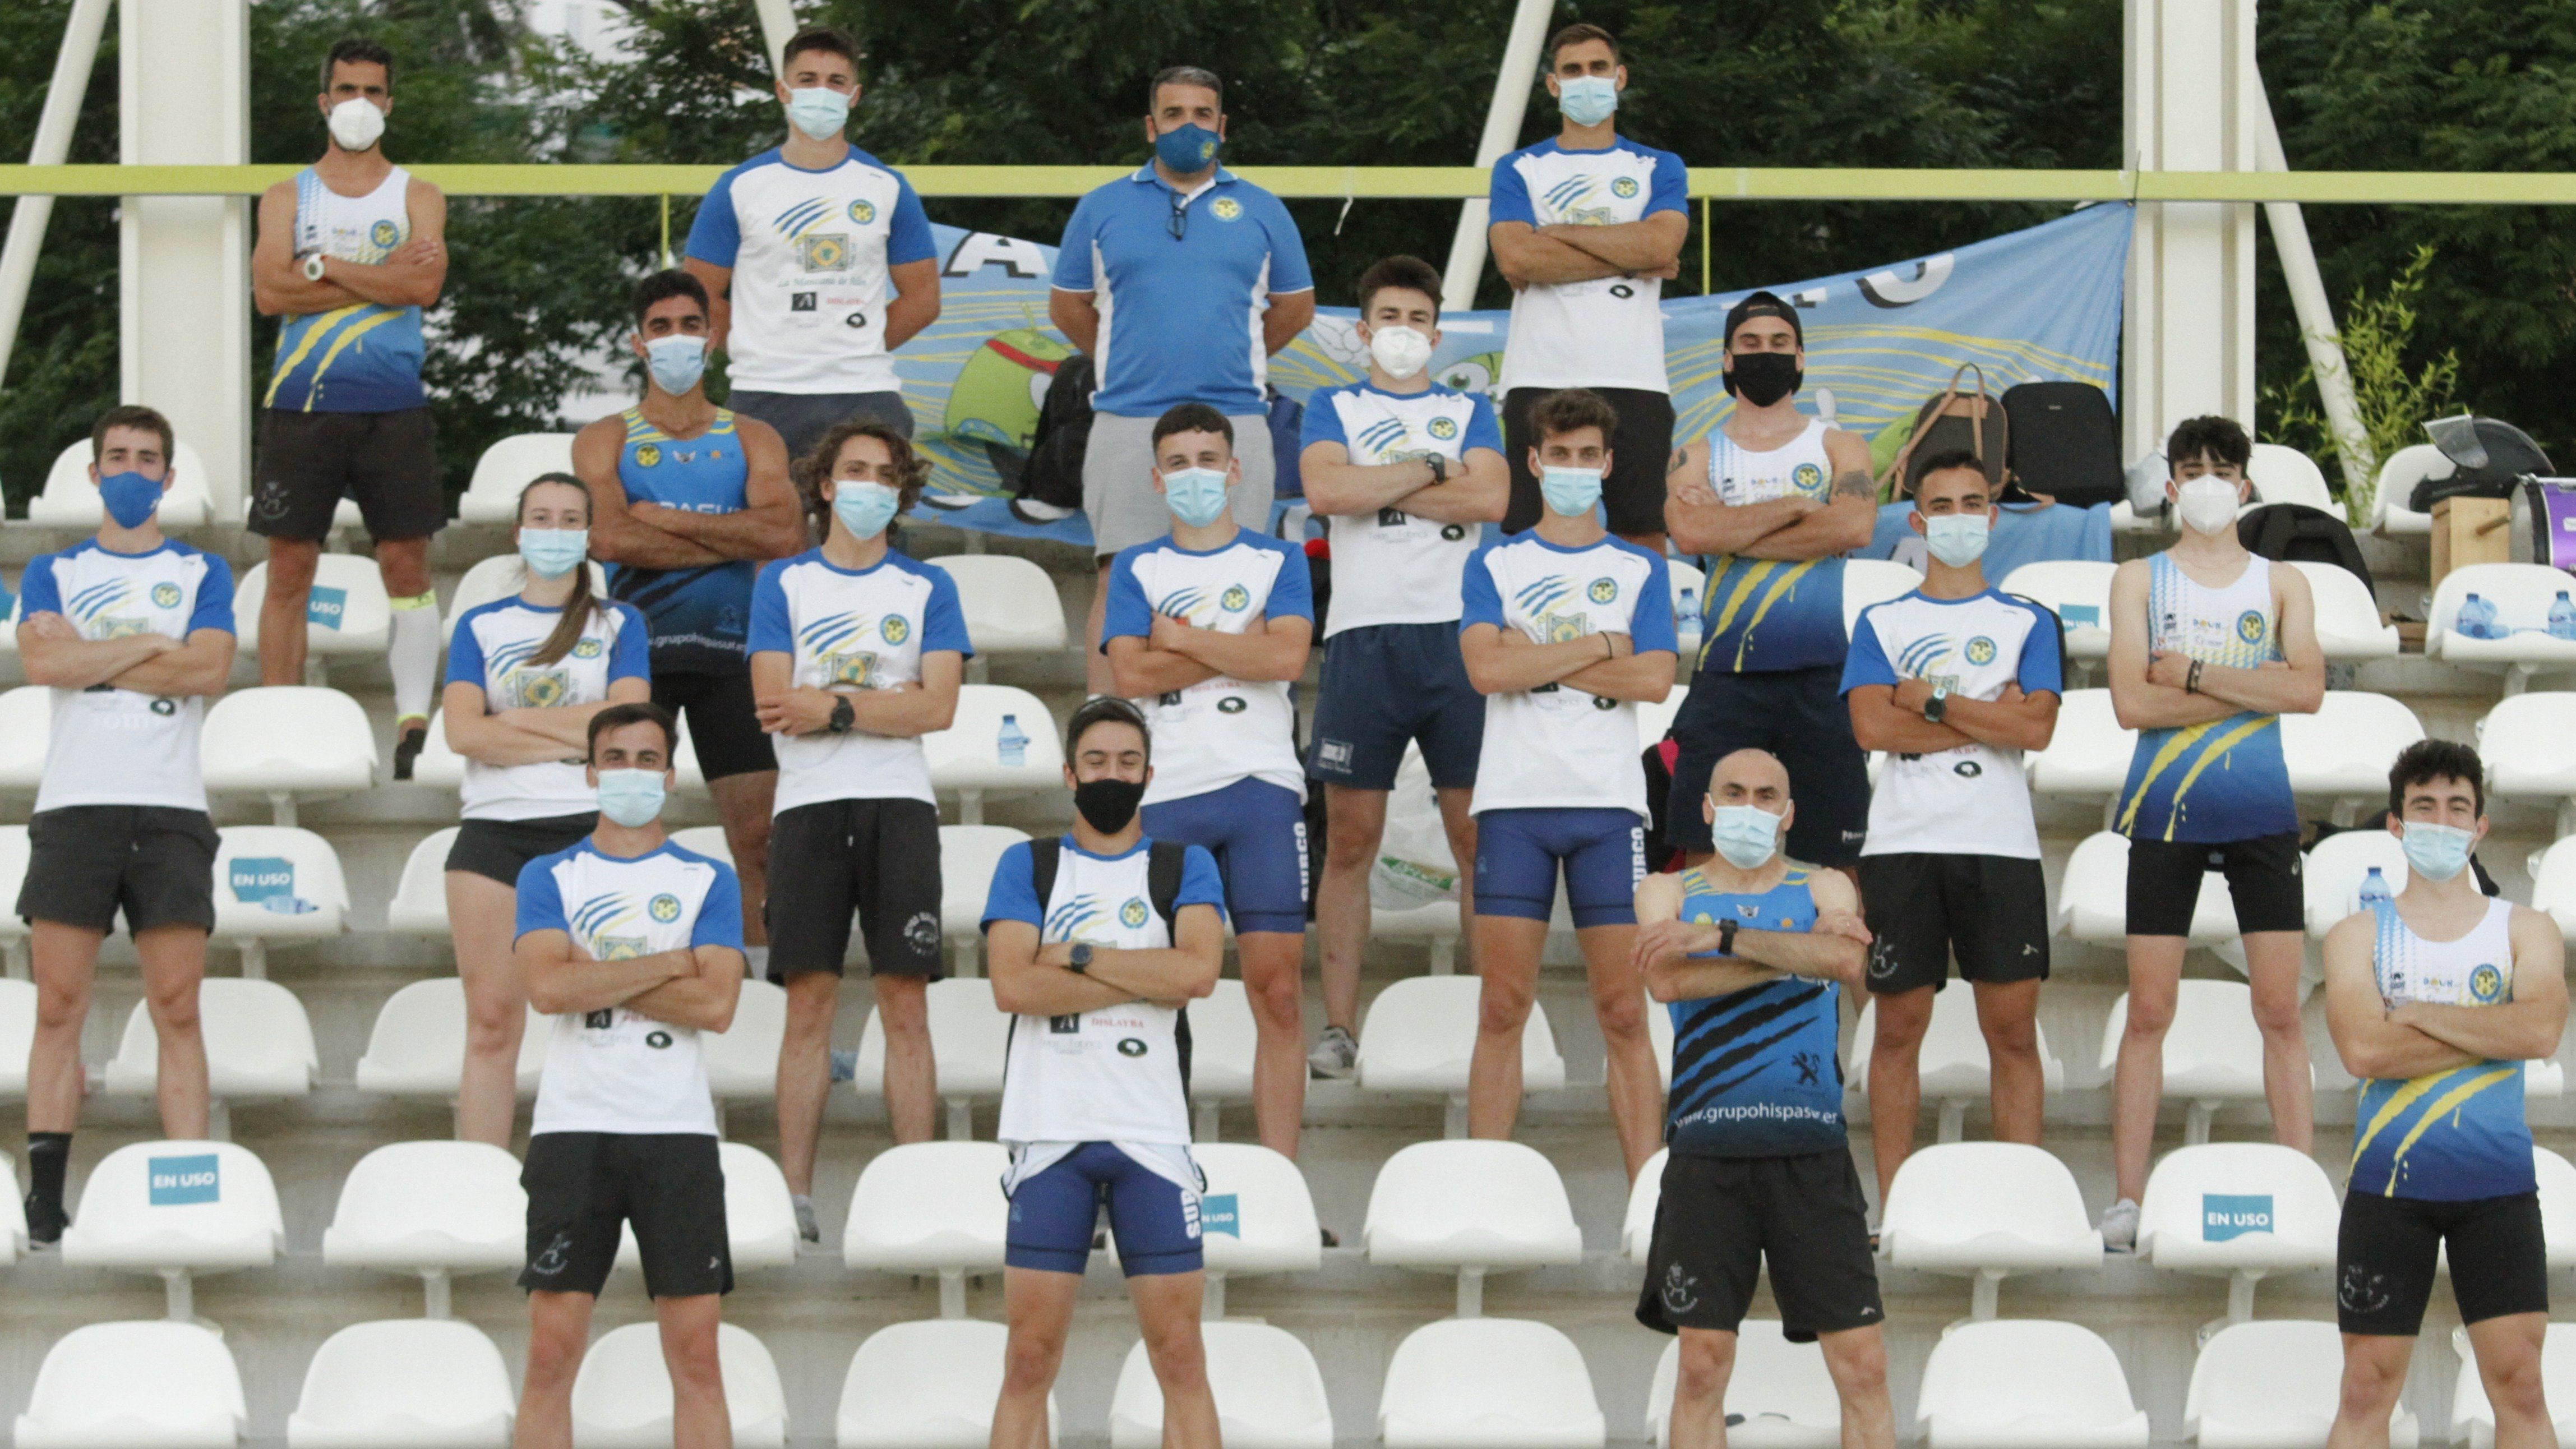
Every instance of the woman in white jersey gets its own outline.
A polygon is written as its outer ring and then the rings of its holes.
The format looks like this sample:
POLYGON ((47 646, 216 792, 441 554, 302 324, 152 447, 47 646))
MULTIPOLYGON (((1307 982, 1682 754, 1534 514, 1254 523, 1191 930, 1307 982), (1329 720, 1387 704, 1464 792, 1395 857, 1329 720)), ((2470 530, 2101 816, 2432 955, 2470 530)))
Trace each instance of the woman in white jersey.
POLYGON ((459 832, 445 864, 450 928, 467 1003, 468 1037, 458 1105, 458 1136, 508 1146, 515 1113, 517 1063, 526 1010, 525 990, 512 957, 517 878, 526 862, 567 848, 591 833, 597 818, 595 792, 586 782, 582 760, 588 722, 602 707, 649 698, 648 643, 643 617, 632 606, 596 597, 587 558, 590 494, 578 479, 560 472, 541 475, 522 490, 516 539, 527 577, 520 593, 465 612, 455 626, 442 705, 446 743, 466 761, 459 832))

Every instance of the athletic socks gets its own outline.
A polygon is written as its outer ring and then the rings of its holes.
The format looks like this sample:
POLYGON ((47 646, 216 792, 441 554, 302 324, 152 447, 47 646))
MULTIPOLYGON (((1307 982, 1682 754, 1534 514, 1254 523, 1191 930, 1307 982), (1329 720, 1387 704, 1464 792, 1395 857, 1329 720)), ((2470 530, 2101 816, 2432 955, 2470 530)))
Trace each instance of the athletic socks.
POLYGON ((393 679, 396 720, 427 719, 435 687, 441 640, 435 592, 391 600, 391 634, 387 658, 393 679))
POLYGON ((57 1242, 68 1221, 63 1202, 72 1134, 67 1132, 31 1132, 28 1137, 28 1164, 31 1187, 25 1202, 30 1242, 40 1246, 57 1242))

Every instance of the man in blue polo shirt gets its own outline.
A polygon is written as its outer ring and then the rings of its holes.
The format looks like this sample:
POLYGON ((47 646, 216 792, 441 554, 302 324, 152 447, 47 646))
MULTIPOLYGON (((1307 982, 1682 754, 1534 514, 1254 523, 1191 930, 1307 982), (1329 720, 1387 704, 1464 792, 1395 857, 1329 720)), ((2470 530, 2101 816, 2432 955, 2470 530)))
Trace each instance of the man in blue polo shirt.
MULTIPOLYGON (((1051 293, 1050 321, 1096 364, 1095 414, 1082 472, 1085 507, 1102 576, 1087 626, 1089 692, 1112 693, 1115 685, 1098 647, 1109 565, 1120 550, 1163 536, 1170 517, 1154 485, 1152 428, 1169 409, 1190 401, 1213 406, 1245 439, 1266 437, 1265 360, 1297 336, 1314 314, 1313 285, 1299 234, 1280 200, 1217 164, 1225 129, 1220 78, 1198 67, 1170 67, 1150 85, 1145 137, 1155 152, 1151 163, 1084 196, 1062 237, 1051 293)), ((1269 447, 1245 447, 1230 505, 1237 523, 1266 532, 1274 490, 1274 457, 1269 447)))

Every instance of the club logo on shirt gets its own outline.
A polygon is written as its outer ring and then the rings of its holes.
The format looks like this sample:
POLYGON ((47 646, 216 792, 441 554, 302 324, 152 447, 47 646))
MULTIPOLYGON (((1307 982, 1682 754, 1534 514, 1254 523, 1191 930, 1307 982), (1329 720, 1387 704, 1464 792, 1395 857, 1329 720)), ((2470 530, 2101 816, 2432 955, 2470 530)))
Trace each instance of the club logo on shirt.
POLYGON ((1811 462, 1797 464, 1791 473, 1791 485, 1800 492, 1810 494, 1819 494, 1825 483, 1824 469, 1819 465, 1811 462))
POLYGON ((798 239, 800 266, 806 272, 837 272, 845 269, 850 258, 847 234, 809 234, 798 239))
POLYGON ((1231 222, 1239 218, 1243 212, 1242 204, 1230 197, 1220 197, 1211 204, 1210 212, 1219 221, 1231 222))
POLYGON ((603 644, 599 639, 585 637, 576 643, 571 652, 573 657, 586 660, 599 658, 603 651, 603 644))
POLYGON ((669 1032, 661 1030, 649 1032, 645 1039, 648 1048, 659 1050, 669 1048, 673 1043, 673 1038, 669 1032))
POLYGON ((1236 696, 1227 696, 1220 699, 1217 706, 1219 712, 1229 714, 1241 714, 1247 707, 1247 703, 1243 698, 1236 696))
POLYGON ((1231 613, 1245 611, 1249 606, 1251 601, 1249 591, 1243 585, 1237 584, 1226 589, 1220 600, 1220 606, 1223 611, 1231 613))
POLYGON ((1615 196, 1625 199, 1633 198, 1639 193, 1639 186, 1635 177, 1623 176, 1612 180, 1611 191, 1615 196))
POLYGON ((149 707, 152 713, 159 716, 167 717, 175 715, 178 701, 168 697, 155 697, 149 707))
POLYGON ((1618 594, 1618 587, 1616 581, 1608 577, 1602 577, 1591 582, 1587 590, 1587 596, 1593 603, 1606 605, 1614 602, 1618 594))
POLYGON ((1445 541, 1455 542, 1463 539, 1466 531, 1462 525, 1450 524, 1443 527, 1440 531, 1440 537, 1445 541))
POLYGON ((645 443, 637 447, 634 454, 635 460, 639 467, 650 468, 657 466, 661 459, 661 451, 657 444, 645 443))
POLYGON ((648 954, 648 942, 642 937, 596 937, 592 944, 592 956, 598 961, 612 961, 634 959, 648 954))
POLYGON ((1596 710, 1607 711, 1617 708, 1620 702, 1612 697, 1601 695, 1594 695, 1592 699, 1592 705, 1596 710))
POLYGON ((551 708, 563 704, 570 691, 569 681, 562 671, 518 668, 512 670, 506 680, 507 690, 516 696, 519 706, 530 708, 551 708))
POLYGON ((853 200, 847 209, 847 214, 854 223, 861 225, 869 225, 874 221, 876 213, 873 203, 865 199, 853 200))
POLYGON ((1123 925, 1130 929, 1138 929, 1145 925, 1148 915, 1148 906, 1142 898, 1131 898, 1120 908, 1119 917, 1123 925))
POLYGON ((2266 622, 2262 613, 2255 610, 2247 610, 2240 615, 2236 623, 2236 631, 2242 641, 2248 644, 2260 644, 2264 639, 2266 631, 2266 622))
POLYGON ((175 583, 162 582, 155 585, 151 592, 151 600, 156 607, 165 608, 175 607, 180 603, 181 591, 175 583))
POLYGON ((92 639, 102 641, 138 635, 151 631, 150 620, 140 617, 99 615, 89 621, 89 634, 92 639))
POLYGON ((1970 665, 1981 666, 1991 663, 1997 655, 1997 645, 1991 637, 1978 636, 1971 639, 1966 646, 1965 655, 1970 665))
POLYGON ((818 654, 817 665, 828 684, 849 685, 867 689, 875 688, 878 656, 871 651, 832 652, 818 654))
POLYGON ((1547 612, 1539 615, 1536 621, 1541 638, 1539 642, 1554 644, 1570 642, 1588 633, 1588 615, 1547 612))
POLYGON ((391 248, 398 242, 400 234, 397 224, 389 219, 379 219, 370 227, 369 238, 372 245, 379 248, 391 248))
POLYGON ((1121 1039, 1117 1045, 1118 1052, 1123 1056, 1131 1058, 1140 1058, 1146 1054, 1148 1049, 1147 1044, 1141 1039, 1131 1037, 1121 1039))
POLYGON ((1455 438, 1458 433, 1458 425, 1455 419, 1447 416, 1432 418, 1426 429, 1429 435, 1436 440, 1446 441, 1455 438))
POLYGON ((2468 980, 2468 989, 2473 1001, 2479 1004, 2491 1004, 2503 998, 2505 986, 2505 978, 2500 968, 2493 964, 2480 964, 2471 971, 2468 980))
POLYGON ((892 615, 885 618, 880 627, 883 638, 889 645, 901 645, 909 638, 910 628, 908 619, 899 615, 892 615))
POLYGON ((667 892, 653 896, 648 905, 649 915, 658 923, 669 924, 677 920, 681 912, 681 901, 674 895, 667 892))

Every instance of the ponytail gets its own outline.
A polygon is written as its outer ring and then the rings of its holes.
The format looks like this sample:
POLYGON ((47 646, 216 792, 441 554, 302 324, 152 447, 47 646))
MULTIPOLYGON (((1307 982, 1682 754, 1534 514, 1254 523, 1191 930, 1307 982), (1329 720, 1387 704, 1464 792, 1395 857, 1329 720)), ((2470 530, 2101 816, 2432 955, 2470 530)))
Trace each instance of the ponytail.
MULTIPOLYGON (((588 559, 575 566, 572 590, 556 625, 529 660, 540 667, 557 663, 572 651, 589 625, 594 613, 604 614, 604 608, 594 592, 588 559)), ((521 490, 518 510, 523 514, 527 496, 538 486, 563 486, 578 490, 585 499, 586 511, 592 494, 582 480, 566 472, 541 473, 521 490)))

